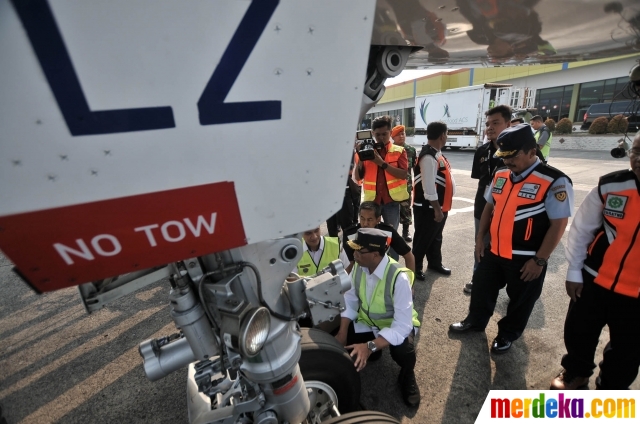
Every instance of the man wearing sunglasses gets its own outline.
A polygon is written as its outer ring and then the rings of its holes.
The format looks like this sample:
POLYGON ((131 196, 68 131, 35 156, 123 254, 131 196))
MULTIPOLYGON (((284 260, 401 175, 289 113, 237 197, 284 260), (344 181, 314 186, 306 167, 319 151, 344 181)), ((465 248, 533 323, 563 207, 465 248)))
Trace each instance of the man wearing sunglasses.
POLYGON ((630 159, 630 169, 613 172, 601 177, 597 186, 586 197, 577 212, 568 235, 565 252, 569 264, 566 279, 566 290, 571 299, 564 327, 564 339, 567 352, 562 359, 563 370, 551 383, 551 389, 566 390, 586 388, 595 367, 594 358, 602 330, 605 325, 609 326, 610 341, 605 348, 595 387, 605 390, 626 390, 636 378, 640 364, 640 249, 640 135, 636 135, 631 149, 627 153, 630 159))
POLYGON ((505 353, 511 348, 512 342, 519 338, 526 326, 534 305, 541 293, 549 257, 561 239, 573 210, 573 191, 570 179, 560 171, 542 163, 536 155, 536 141, 528 124, 521 124, 502 131, 497 139, 498 150, 495 155, 503 159, 505 167, 497 170, 485 197, 487 203, 483 211, 476 240, 475 254, 479 264, 474 275, 474 282, 468 315, 464 320, 450 325, 450 332, 483 331, 494 311, 499 292, 504 286, 510 299, 506 314, 498 323, 498 336, 492 341, 491 351, 495 353, 505 353), (483 240, 486 234, 490 234, 490 246, 486 248, 483 240))
POLYGON ((398 379, 404 402, 410 406, 417 406, 420 401, 420 394, 415 378, 414 370, 416 359, 414 337, 420 324, 412 302, 411 282, 406 269, 401 266, 386 254, 389 243, 389 239, 386 233, 376 228, 360 228, 354 241, 349 239, 348 243, 354 251, 355 264, 351 274, 352 288, 344 294, 346 310, 341 314, 340 329, 336 336, 337 340, 349 350, 354 360, 354 365, 359 372, 365 367, 372 354, 378 352, 371 360, 379 356, 382 349, 389 347, 392 358, 401 367, 398 379))

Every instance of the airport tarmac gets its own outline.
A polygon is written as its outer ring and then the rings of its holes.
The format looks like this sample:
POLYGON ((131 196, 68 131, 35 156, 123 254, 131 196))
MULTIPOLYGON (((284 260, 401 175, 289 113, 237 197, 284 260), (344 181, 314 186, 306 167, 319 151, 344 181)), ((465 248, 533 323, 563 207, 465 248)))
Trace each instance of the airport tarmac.
MULTIPOLYGON (((75 287, 38 296, 11 271, 11 263, 0 254, 0 406, 8 423, 101 423, 132 422, 175 423, 188 421, 186 402, 186 368, 155 382, 146 380, 137 345, 144 340, 175 332, 167 303, 168 283, 157 283, 110 304, 98 312, 87 316, 75 287)), ((485 332, 456 335, 448 334, 448 325, 465 317, 470 297, 461 290, 471 277, 473 261, 473 201, 477 184, 470 176, 473 151, 444 151, 451 163, 457 187, 452 210, 445 226, 443 248, 444 265, 454 270, 449 277, 427 272, 427 280, 415 284, 415 303, 422 325, 418 338, 416 373, 423 400, 417 409, 404 406, 396 381, 399 368, 385 351, 381 360, 369 364, 362 372, 362 403, 365 408, 390 413, 405 423, 473 423, 490 389, 513 389, 534 391, 547 389, 550 381, 560 370, 560 359, 564 353, 563 326, 569 300, 564 287, 566 264, 564 257, 565 235, 550 260, 542 296, 536 304, 526 330, 508 353, 498 356, 490 353, 490 344, 497 332, 496 322, 505 314, 508 299, 503 291, 498 300, 496 311, 485 332)), ((596 184, 599 176, 629 166, 628 159, 612 159, 608 152, 552 151, 550 163, 570 176, 574 183, 576 207, 596 184)), ((608 340, 607 329, 602 334, 596 363, 600 360, 602 349, 608 340)), ((640 382, 636 381, 631 388, 640 390, 640 382)), ((595 377, 591 377, 590 388, 594 389, 595 377)))

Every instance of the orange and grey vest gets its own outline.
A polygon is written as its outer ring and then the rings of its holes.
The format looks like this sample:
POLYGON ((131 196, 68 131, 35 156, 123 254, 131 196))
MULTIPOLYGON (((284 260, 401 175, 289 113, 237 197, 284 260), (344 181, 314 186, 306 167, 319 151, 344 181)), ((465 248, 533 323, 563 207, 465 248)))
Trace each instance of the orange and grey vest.
MULTIPOLYGON (((518 183, 512 183, 510 172, 507 168, 498 169, 494 175, 492 193, 494 208, 490 226, 491 242, 491 252, 503 258, 511 259, 515 256, 534 256, 540 246, 550 226, 550 221, 546 212, 545 201, 549 189, 558 178, 567 176, 560 171, 552 167, 539 163, 528 176, 518 183)), ((566 196, 566 191, 560 191, 554 195, 560 200, 560 196, 566 196)))
MULTIPOLYGON (((363 162, 364 170, 363 191, 364 201, 374 201, 376 197, 376 184, 379 167, 373 161, 369 160, 363 162)), ((409 194, 407 188, 407 182, 406 178, 400 179, 396 178, 385 170, 386 182, 390 197, 395 201, 399 202, 409 199, 409 194)), ((403 147, 388 143, 387 148, 388 150, 384 159, 390 166, 398 167, 398 161, 404 151, 403 147)))
POLYGON ((603 225, 597 232, 594 240, 589 247, 583 269, 595 277, 595 283, 605 288, 629 297, 638 298, 640 293, 640 183, 633 172, 628 170, 611 173, 601 177, 598 186, 599 195, 603 205, 603 225))
POLYGON ((451 168, 447 159, 442 155, 437 156, 439 152, 434 148, 428 144, 423 146, 418 158, 418 163, 414 169, 415 180, 414 189, 414 205, 419 206, 428 205, 429 203, 424 196, 423 181, 419 164, 420 160, 427 154, 433 157, 437 163, 436 179, 435 184, 439 203, 443 212, 448 212, 451 208, 453 192, 453 186, 451 176, 451 168))
POLYGON ((339 239, 336 237, 329 237, 323 236, 324 240, 324 248, 319 262, 316 266, 308 250, 303 253, 302 257, 299 261, 297 266, 299 276, 308 276, 316 274, 320 270, 326 268, 333 261, 339 259, 340 249, 339 239))

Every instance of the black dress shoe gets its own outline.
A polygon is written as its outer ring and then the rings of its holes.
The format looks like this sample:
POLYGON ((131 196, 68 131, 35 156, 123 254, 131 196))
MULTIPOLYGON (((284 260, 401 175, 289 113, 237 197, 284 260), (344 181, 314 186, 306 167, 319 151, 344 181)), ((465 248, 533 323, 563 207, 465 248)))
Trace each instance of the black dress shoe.
POLYGON ((401 372, 398 379, 404 402, 411 407, 415 407, 419 405, 421 397, 419 389, 416 381, 414 372, 412 371, 405 374, 401 372))
POLYGON ((589 380, 589 376, 578 376, 571 373, 564 369, 563 369, 557 377, 552 381, 550 386, 550 390, 571 390, 588 389, 589 380))
POLYGON ((427 267, 428 269, 441 274, 446 275, 451 275, 451 269, 445 267, 441 265, 439 266, 429 266, 427 267))
POLYGON ((457 332, 460 333, 470 331, 484 331, 484 328, 474 325, 463 320, 463 321, 458 322, 454 323, 449 326, 449 330, 453 332, 457 332))
POLYGON ((500 354, 505 353, 510 349, 512 345, 511 341, 507 340, 500 336, 499 336, 494 339, 492 343, 491 350, 493 353, 500 354))
POLYGON ((473 282, 471 281, 467 283, 466 283, 464 287, 463 286, 463 291, 468 294, 471 294, 473 287, 473 282))
POLYGON ((415 277, 417 280, 424 281, 425 281, 426 277, 425 273, 422 271, 418 271, 415 273, 415 277))

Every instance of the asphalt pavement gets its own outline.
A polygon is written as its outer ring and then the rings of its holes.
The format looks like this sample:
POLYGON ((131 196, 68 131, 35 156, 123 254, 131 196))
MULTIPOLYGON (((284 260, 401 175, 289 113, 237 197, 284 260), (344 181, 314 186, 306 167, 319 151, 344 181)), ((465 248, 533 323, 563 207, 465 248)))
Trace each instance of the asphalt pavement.
MULTIPOLYGON (((137 348, 141 341, 175 332, 168 306, 168 282, 159 282, 121 299, 90 315, 85 312, 75 287, 38 296, 11 272, 11 263, 0 254, 0 406, 8 423, 93 423, 140 422, 168 423, 187 422, 186 395, 186 368, 156 382, 146 380, 137 348)), ((550 260, 542 296, 536 304, 526 330, 508 353, 498 356, 490 353, 490 344, 497 332, 497 322, 505 313, 508 300, 503 290, 498 300, 496 311, 485 332, 457 335, 447 333, 449 324, 465 318, 469 297, 461 289, 471 278, 473 260, 473 200, 477 183, 469 177, 473 151, 445 151, 451 163, 457 187, 452 210, 445 226, 443 248, 444 264, 454 271, 449 277, 427 272, 426 282, 415 282, 415 303, 422 325, 417 342, 418 361, 415 369, 423 400, 417 409, 404 406, 396 381, 399 368, 385 351, 380 361, 368 364, 362 372, 362 403, 366 408, 386 412, 408 423, 473 423, 490 389, 544 390, 560 369, 560 360, 564 352, 563 327, 568 301, 564 286, 566 263, 564 256, 565 235, 550 260)), ((550 164, 562 170, 573 179, 577 207, 602 174, 628 167, 628 159, 612 159, 607 152, 553 151, 550 164)), ((595 362, 600 361, 602 349, 608 340, 608 331, 604 329, 595 362)), ((640 390, 640 384, 637 380, 631 388, 640 390)), ((595 389, 593 376, 589 388, 595 389)))

